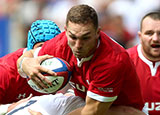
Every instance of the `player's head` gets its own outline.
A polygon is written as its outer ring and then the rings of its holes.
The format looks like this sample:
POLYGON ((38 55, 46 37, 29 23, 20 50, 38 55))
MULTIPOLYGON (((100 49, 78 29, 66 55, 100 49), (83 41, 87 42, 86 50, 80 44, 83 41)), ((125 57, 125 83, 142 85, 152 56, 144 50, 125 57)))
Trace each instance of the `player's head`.
POLYGON ((38 46, 42 45, 43 43, 44 42, 53 38, 60 33, 61 33, 61 32, 58 26, 53 21, 47 20, 38 20, 34 22, 33 22, 29 31, 28 32, 28 37, 27 46, 27 50, 33 49, 36 44, 39 43, 38 46))
POLYGON ((68 42, 68 44, 70 47, 75 57, 80 59, 83 58, 88 57, 93 54, 97 46, 99 35, 99 30, 100 32, 98 25, 98 17, 96 11, 91 7, 87 5, 76 5, 78 6, 73 6, 69 11, 67 15, 65 30, 66 30, 66 34, 68 42))
POLYGON ((87 5, 82 4, 82 5, 73 6, 69 11, 67 15, 66 23, 66 27, 67 26, 69 22, 75 23, 78 24, 85 24, 92 23, 95 29, 99 28, 98 27, 98 17, 96 11, 91 7, 87 5))
POLYGON ((142 19, 140 25, 140 31, 142 31, 143 27, 143 21, 147 18, 151 18, 153 20, 160 20, 160 11, 156 11, 154 12, 150 12, 145 15, 142 19))
POLYGON ((145 56, 146 57, 151 60, 154 61, 160 60, 160 12, 158 11, 156 12, 151 12, 147 14, 142 18, 140 30, 138 33, 140 40, 140 41, 142 45, 142 51, 145 56))

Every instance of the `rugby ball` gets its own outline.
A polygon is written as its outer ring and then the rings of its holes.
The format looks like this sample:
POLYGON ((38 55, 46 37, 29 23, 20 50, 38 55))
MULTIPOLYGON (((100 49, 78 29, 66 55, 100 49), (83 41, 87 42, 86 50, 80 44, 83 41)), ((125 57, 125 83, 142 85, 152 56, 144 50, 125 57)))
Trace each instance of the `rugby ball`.
MULTIPOLYGON (((48 88, 41 89, 30 79, 28 79, 28 83, 32 89, 33 89, 38 92, 43 93, 54 93, 66 86, 66 85, 69 81, 71 77, 71 68, 69 64, 64 60, 60 58, 55 57, 53 58, 47 59, 42 62, 41 65, 42 66, 53 71, 57 73, 57 76, 52 76, 46 73, 43 73, 43 74, 48 80, 52 82, 52 86, 49 86, 48 84, 48 88)), ((45 81, 44 83, 46 84, 45 81)))

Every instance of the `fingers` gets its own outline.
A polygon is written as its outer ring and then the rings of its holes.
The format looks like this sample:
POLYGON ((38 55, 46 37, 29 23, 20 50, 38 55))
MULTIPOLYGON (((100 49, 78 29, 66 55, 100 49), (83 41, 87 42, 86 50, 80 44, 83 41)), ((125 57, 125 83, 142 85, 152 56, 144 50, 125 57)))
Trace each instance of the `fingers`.
POLYGON ((24 60, 23 65, 23 69, 24 71, 27 75, 40 89, 48 88, 48 84, 50 87, 52 84, 49 80, 45 78, 45 76, 41 73, 45 73, 48 74, 52 76, 56 76, 56 73, 46 68, 41 66, 40 63, 45 60, 51 58, 53 58, 53 56, 47 55, 42 55, 44 56, 40 56, 36 58, 26 58, 28 59, 24 60), (30 64, 31 63, 33 64, 30 64))
MULTIPOLYGON (((48 88, 47 84, 42 80, 37 76, 36 76, 33 78, 32 76, 32 80, 38 87, 39 88, 41 89, 48 88)), ((50 84, 50 82, 48 80, 49 83, 48 84, 50 84)))
POLYGON ((42 69, 38 69, 42 72, 37 72, 36 74, 32 74, 31 78, 34 83, 41 89, 46 88, 48 88, 48 84, 50 86, 52 86, 52 82, 51 82, 41 73, 46 73, 52 76, 56 76, 58 75, 54 72, 48 69, 41 67, 40 68, 42 69))
POLYGON ((28 108, 28 112, 31 114, 29 115, 42 115, 42 113, 29 109, 28 108))
POLYGON ((38 61, 39 59, 39 63, 40 63, 45 60, 51 58, 53 58, 53 56, 49 55, 44 55, 42 56, 37 57, 38 61))
MULTIPOLYGON (((52 76, 57 76, 57 74, 53 71, 44 67, 40 66, 39 69, 40 71, 38 72, 42 73, 46 73, 52 76)), ((39 76, 42 80, 43 79, 43 75, 42 77, 42 79, 40 74, 39 76)))

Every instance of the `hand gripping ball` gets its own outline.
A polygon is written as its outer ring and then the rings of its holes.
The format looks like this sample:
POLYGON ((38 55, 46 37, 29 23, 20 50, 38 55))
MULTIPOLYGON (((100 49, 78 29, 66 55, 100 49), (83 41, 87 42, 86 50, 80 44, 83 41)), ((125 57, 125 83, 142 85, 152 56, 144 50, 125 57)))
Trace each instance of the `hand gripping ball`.
POLYGON ((38 92, 43 93, 54 93, 58 91, 64 87, 66 86, 66 85, 69 81, 71 77, 71 69, 69 64, 64 60, 63 59, 54 57, 54 58, 47 59, 42 62, 41 65, 42 66, 53 71, 57 73, 57 76, 52 76, 46 73, 43 73, 43 74, 46 78, 52 82, 52 86, 49 86, 48 84, 48 88, 41 89, 39 88, 38 87, 31 79, 28 79, 28 83, 32 89, 33 89, 38 92))

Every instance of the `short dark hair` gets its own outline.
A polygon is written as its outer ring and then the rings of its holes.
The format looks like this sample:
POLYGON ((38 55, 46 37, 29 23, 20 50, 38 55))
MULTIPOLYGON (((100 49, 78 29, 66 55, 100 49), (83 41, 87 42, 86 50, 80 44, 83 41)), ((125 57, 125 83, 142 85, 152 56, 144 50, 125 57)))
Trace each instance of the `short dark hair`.
POLYGON ((142 30, 142 26, 143 20, 147 17, 149 17, 153 19, 154 20, 160 20, 160 11, 153 11, 155 12, 150 12, 145 15, 142 19, 140 25, 140 30, 142 30))
POLYGON ((68 25, 68 23, 69 21, 74 23, 81 24, 86 24, 91 22, 95 28, 96 30, 98 27, 98 17, 96 11, 91 7, 87 5, 81 4, 82 5, 77 5, 72 7, 69 11, 67 15, 66 24, 67 27, 68 25))

